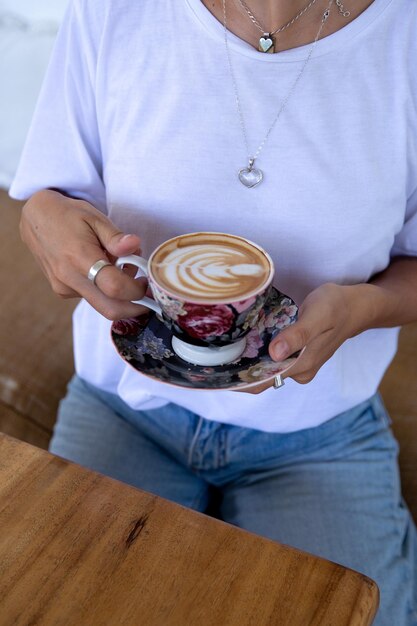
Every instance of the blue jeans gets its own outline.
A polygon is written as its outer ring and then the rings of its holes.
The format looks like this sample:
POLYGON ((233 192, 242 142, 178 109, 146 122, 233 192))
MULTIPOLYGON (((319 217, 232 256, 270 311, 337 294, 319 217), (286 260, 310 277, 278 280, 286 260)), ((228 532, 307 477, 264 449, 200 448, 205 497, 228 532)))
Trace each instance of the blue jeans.
POLYGON ((208 421, 174 404, 150 411, 133 411, 117 396, 99 390, 76 377, 70 383, 67 397, 62 401, 50 449, 53 453, 97 471, 202 512, 207 511, 212 497, 217 496, 219 518, 261 535, 321 556, 369 575, 380 586, 381 602, 375 626, 417 626, 417 533, 409 512, 401 498, 397 458, 397 446, 389 427, 390 420, 378 395, 318 427, 285 434, 275 434, 208 421))

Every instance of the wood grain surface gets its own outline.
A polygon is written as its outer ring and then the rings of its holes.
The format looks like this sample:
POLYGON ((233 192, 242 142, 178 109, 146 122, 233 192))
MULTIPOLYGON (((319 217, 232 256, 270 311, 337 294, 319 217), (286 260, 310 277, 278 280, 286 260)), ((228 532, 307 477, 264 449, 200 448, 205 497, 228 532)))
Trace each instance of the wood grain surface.
POLYGON ((0 434, 0 626, 207 626, 261 626, 265 625, 294 626, 358 626, 370 624, 378 603, 378 588, 369 578, 330 562, 265 539, 87 470, 20 441, 0 434))

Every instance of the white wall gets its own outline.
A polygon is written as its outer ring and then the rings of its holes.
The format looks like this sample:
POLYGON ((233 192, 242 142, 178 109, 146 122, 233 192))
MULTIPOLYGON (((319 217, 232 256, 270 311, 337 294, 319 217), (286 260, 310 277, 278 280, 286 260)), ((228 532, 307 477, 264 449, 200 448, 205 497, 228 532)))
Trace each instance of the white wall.
POLYGON ((8 188, 13 177, 28 128, 58 27, 69 0, 0 0, 0 187, 8 188))

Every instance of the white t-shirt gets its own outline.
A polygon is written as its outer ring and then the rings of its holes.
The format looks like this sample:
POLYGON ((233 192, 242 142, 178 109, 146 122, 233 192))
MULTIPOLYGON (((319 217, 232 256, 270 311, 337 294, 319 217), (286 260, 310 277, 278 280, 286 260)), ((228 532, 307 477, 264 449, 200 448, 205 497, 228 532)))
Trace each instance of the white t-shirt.
MULTIPOLYGON (((257 163, 264 170, 264 183, 248 190, 237 180, 237 171, 247 163, 225 49, 223 27, 199 0, 73 0, 62 27, 11 195, 23 200, 41 188, 54 187, 92 202, 125 231, 140 234, 145 255, 170 236, 200 230, 232 232, 257 242, 270 252, 276 266, 276 286, 300 303, 312 289, 327 281, 349 284, 365 282, 389 264, 391 255, 417 255, 417 0, 375 0, 359 17, 339 31, 320 40, 309 63, 257 163)), ((253 395, 224 391, 182 390, 144 377, 122 361, 109 339, 110 323, 83 301, 74 314, 76 368, 80 376, 97 386, 119 394, 131 407, 153 408, 173 401, 209 419, 267 431, 286 432, 315 426, 373 395, 396 350, 398 329, 373 329, 345 342, 307 386, 288 379, 284 388, 253 395)), ((252 149, 257 149, 309 51, 310 45, 272 55, 260 53, 230 33, 230 48, 252 149)))

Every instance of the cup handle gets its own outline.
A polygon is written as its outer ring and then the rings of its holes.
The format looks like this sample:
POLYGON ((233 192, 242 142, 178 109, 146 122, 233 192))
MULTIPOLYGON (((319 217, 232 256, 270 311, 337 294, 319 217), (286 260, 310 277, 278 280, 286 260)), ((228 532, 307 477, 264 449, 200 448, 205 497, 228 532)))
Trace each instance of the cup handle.
MULTIPOLYGON (((139 256, 135 255, 130 255, 126 256, 120 257, 116 260, 115 267, 122 268, 126 264, 133 265, 140 269, 145 276, 148 277, 148 264, 147 260, 139 256)), ((159 305, 152 299, 146 296, 145 295, 142 299, 134 301, 131 303, 139 304, 148 308, 152 310, 158 314, 158 315, 162 316, 162 311, 159 305)))

